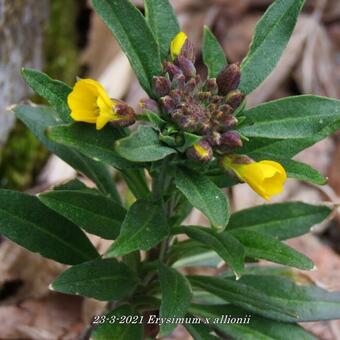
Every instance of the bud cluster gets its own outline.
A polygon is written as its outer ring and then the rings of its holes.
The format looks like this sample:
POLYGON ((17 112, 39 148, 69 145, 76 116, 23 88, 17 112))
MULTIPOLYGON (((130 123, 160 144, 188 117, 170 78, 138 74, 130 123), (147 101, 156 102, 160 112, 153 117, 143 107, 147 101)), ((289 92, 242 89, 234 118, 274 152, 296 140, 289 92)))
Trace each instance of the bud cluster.
POLYGON ((173 62, 165 61, 163 65, 165 75, 154 77, 153 82, 154 90, 159 99, 159 103, 149 100, 144 100, 142 106, 148 109, 161 114, 170 121, 176 124, 180 130, 203 136, 198 145, 187 150, 187 157, 202 161, 209 161, 213 156, 213 150, 221 154, 230 153, 234 148, 243 146, 240 136, 234 129, 238 122, 234 114, 235 110, 239 107, 245 97, 238 89, 240 81, 240 68, 238 64, 232 64, 225 67, 215 79, 202 80, 196 71, 194 63, 194 49, 188 38, 180 53, 173 62), (161 110, 157 109, 160 103, 161 110))

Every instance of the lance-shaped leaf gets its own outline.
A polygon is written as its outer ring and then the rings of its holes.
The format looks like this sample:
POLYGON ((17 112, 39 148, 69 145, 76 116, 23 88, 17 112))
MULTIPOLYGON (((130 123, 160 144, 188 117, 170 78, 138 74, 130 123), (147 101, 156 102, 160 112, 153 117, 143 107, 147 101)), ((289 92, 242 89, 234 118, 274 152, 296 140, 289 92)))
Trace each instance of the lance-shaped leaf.
POLYGON ((223 230, 227 225, 229 218, 229 204, 226 197, 220 189, 207 177, 186 169, 181 170, 179 169, 176 174, 176 186, 186 197, 191 204, 205 215, 216 229, 223 230))
POLYGON ((141 85, 150 96, 153 96, 152 85, 152 77, 162 73, 159 47, 151 30, 148 26, 144 17, 138 9, 134 6, 130 0, 93 0, 93 5, 95 10, 112 32, 129 60, 132 67, 141 85))
POLYGON ((251 230, 241 228, 243 229, 237 229, 231 232, 234 237, 239 240, 244 247, 246 256, 257 259, 264 259, 273 262, 297 268, 305 270, 309 270, 313 269, 314 265, 312 261, 304 255, 298 252, 281 242, 270 236, 251 230))
POLYGON ((281 138, 281 139, 294 138, 301 138, 306 137, 320 133, 326 127, 340 119, 340 100, 330 99, 330 98, 307 95, 283 98, 259 105, 244 112, 243 115, 247 118, 240 129, 241 133, 248 137, 281 138))
POLYGON ((223 67, 227 65, 227 62, 224 51, 222 47, 214 35, 209 28, 210 27, 204 26, 203 43, 203 47, 202 51, 203 55, 203 60, 208 69, 208 78, 216 78, 219 73, 223 68, 223 67))
POLYGON ((221 339, 213 334, 212 335, 213 330, 209 325, 205 323, 201 319, 201 323, 187 323, 183 325, 186 329, 191 335, 195 340, 214 340, 221 339))
POLYGON ((172 7, 168 0, 145 0, 144 3, 146 20, 154 34, 159 45, 160 49, 161 61, 167 58, 169 52, 170 44, 172 40, 180 30, 178 22, 176 16, 172 7))
POLYGON ((99 324, 91 335, 91 339, 98 340, 118 339, 121 340, 143 340, 144 330, 143 325, 140 321, 142 316, 139 315, 131 306, 127 305, 123 305, 104 315, 106 322, 102 323, 100 318, 98 321, 99 324), (127 316, 132 316, 132 322, 130 323, 119 321, 126 320, 127 316))
POLYGON ((230 221, 228 225, 228 230, 241 229, 254 231, 272 236, 281 240, 287 239, 299 236, 309 232, 311 227, 316 224, 320 223, 328 217, 332 211, 330 208, 322 205, 313 205, 300 202, 287 202, 283 203, 280 203, 268 205, 263 205, 252 208, 241 210, 231 215, 230 221))
POLYGON ((200 276, 188 277, 192 285, 207 291, 233 304, 256 314, 275 320, 287 322, 301 322, 327 320, 340 318, 340 293, 336 292, 328 292, 320 288, 312 286, 304 286, 297 284, 291 279, 283 276, 265 275, 244 275, 237 283, 232 279, 226 279, 214 277, 200 276))
MULTIPOLYGON (((161 289, 162 297, 160 308, 160 317, 167 319, 176 318, 180 318, 184 317, 190 305, 192 296, 191 287, 189 281, 181 274, 174 269, 161 264, 159 268, 160 285, 161 289)), ((160 326, 160 336, 167 336, 176 328, 177 324, 165 323, 160 326)))
POLYGON ((79 171, 89 178, 94 181, 100 191, 104 193, 110 194, 113 199, 118 202, 120 201, 112 176, 105 166, 79 153, 75 150, 53 142, 46 137, 45 132, 48 127, 58 125, 62 123, 60 119, 52 109, 44 106, 38 106, 18 105, 14 110, 18 119, 20 119, 32 132, 47 149, 62 159, 75 169, 79 171))
POLYGON ((84 262, 99 256, 95 248, 82 231, 75 225, 42 204, 36 197, 27 195, 22 193, 8 190, 0 190, 0 233, 12 241, 33 252, 37 252, 43 256, 65 264, 76 264, 84 262))
POLYGON ((138 283, 138 279, 133 271, 125 264, 121 263, 114 259, 99 259, 101 258, 73 266, 62 273, 55 279, 51 286, 52 290, 68 294, 79 295, 97 299, 104 301, 120 299, 129 295, 132 293, 138 283))
POLYGON ((211 320, 212 325, 210 324, 207 326, 217 329, 225 335, 236 339, 255 340, 259 339, 268 340, 276 340, 285 338, 307 340, 314 340, 316 339, 297 324, 290 324, 265 318, 252 314, 240 308, 229 305, 198 305, 194 304, 190 309, 191 312, 196 315, 211 320), (236 318, 237 322, 235 323, 230 322, 231 318, 236 318))
POLYGON ((159 139, 157 132, 150 127, 141 126, 139 129, 127 137, 119 140, 115 143, 115 149, 118 154, 128 160, 134 162, 147 162, 156 161, 162 159, 171 154, 176 153, 176 150, 166 146, 162 145, 159 139))
POLYGON ((48 130, 48 134, 49 138, 54 141, 74 148, 96 161, 101 161, 119 169, 132 168, 133 164, 120 157, 114 149, 114 143, 117 138, 119 138, 119 132, 111 126, 108 126, 100 131, 96 130, 94 126, 83 123, 76 123, 78 124, 56 126, 48 130))
POLYGON ((241 276, 244 266, 244 249, 241 243, 234 237, 230 233, 226 232, 218 233, 215 231, 208 228, 193 226, 186 226, 182 227, 178 227, 172 230, 176 233, 185 233, 191 238, 205 245, 216 252, 223 260, 227 262, 237 277, 241 276))
POLYGON ((57 190, 38 195, 41 202, 61 215, 90 233, 100 236, 105 239, 115 239, 118 235, 120 231, 120 227, 124 219, 126 213, 125 209, 110 199, 98 193, 88 191, 74 190, 57 190))
POLYGON ((148 250, 156 245, 164 239, 169 233, 169 229, 163 207, 158 203, 150 199, 142 199, 135 202, 128 211, 121 227, 121 231, 119 236, 107 253, 107 256, 119 256, 124 255, 136 250, 148 250))
POLYGON ((248 53, 241 65, 241 82, 240 87, 241 91, 247 94, 253 91, 271 72, 279 60, 283 51, 286 46, 293 31, 299 14, 305 1, 303 0, 276 0, 268 9, 264 15, 257 24, 254 36, 248 53))
POLYGON ((33 69, 25 68, 22 70, 22 74, 27 84, 38 94, 49 102, 51 106, 55 109, 57 113, 64 123, 71 123, 72 119, 70 116, 70 110, 67 103, 67 98, 72 90, 68 85, 58 80, 54 80, 44 73, 33 69))

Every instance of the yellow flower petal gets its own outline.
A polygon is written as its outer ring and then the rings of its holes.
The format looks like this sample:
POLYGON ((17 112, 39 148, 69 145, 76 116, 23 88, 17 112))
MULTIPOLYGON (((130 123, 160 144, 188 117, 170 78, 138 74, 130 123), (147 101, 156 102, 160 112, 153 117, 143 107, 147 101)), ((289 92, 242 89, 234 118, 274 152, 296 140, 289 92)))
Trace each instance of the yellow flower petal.
POLYGON ((222 165, 233 170, 238 177, 243 181, 247 183, 252 189, 262 197, 267 200, 268 200, 274 195, 281 193, 283 190, 285 182, 287 178, 285 170, 280 163, 273 161, 269 160, 265 160, 258 162, 243 164, 239 162, 234 162, 232 158, 225 156, 222 160, 222 165))
POLYGON ((186 41, 188 37, 187 36, 184 32, 179 32, 174 38, 171 43, 170 48, 170 52, 173 59, 175 59, 180 53, 182 48, 186 41))

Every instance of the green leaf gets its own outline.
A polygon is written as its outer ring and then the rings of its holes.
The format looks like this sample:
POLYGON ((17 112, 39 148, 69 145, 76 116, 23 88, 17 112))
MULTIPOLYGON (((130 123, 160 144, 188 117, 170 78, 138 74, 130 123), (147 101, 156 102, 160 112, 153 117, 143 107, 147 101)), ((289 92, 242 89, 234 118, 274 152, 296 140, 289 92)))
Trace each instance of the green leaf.
POLYGON ((323 205, 313 205, 300 202, 287 202, 268 205, 263 205, 239 211, 231 215, 227 230, 242 229, 263 233, 276 238, 283 240, 299 236, 309 232, 312 226, 321 222, 327 218, 333 210, 323 205))
POLYGON ((246 256, 257 259, 264 259, 273 262, 305 270, 309 270, 313 269, 314 265, 312 261, 304 255, 296 251, 283 243, 268 235, 262 234, 258 232, 243 228, 232 231, 231 233, 244 247, 246 256))
POLYGON ((176 16, 172 7, 168 0, 145 0, 144 3, 146 20, 155 36, 160 48, 161 61, 162 60, 166 59, 169 53, 170 44, 172 40, 180 30, 180 28, 176 16))
POLYGON ((136 250, 148 250, 155 246, 169 234, 169 228, 167 224, 167 220, 162 206, 150 199, 142 199, 135 202, 128 211, 124 221, 121 227, 121 232, 118 238, 109 250, 106 256, 119 256, 124 255, 136 250))
POLYGON ((175 153, 176 150, 162 145, 159 140, 158 134, 150 127, 140 126, 139 129, 127 137, 119 140, 115 144, 115 149, 118 154, 126 159, 130 161, 137 162, 150 162, 160 160, 171 154, 175 153))
POLYGON ((119 137, 118 132, 115 128, 108 126, 100 131, 96 130, 94 126, 88 124, 76 123, 77 124, 57 126, 50 129, 49 128, 48 135, 50 139, 58 143, 72 147, 96 161, 101 161, 114 167, 119 169, 132 168, 133 164, 120 157, 114 149, 114 143, 119 137))
POLYGON ((289 324, 268 319, 253 314, 251 315, 246 311, 234 306, 228 305, 192 305, 190 311, 194 314, 203 318, 209 318, 210 322, 209 326, 213 327, 228 336, 234 339, 251 340, 281 340, 292 339, 311 340, 316 339, 301 327, 295 324, 289 324), (242 318, 242 322, 233 323, 229 322, 233 318, 242 318), (249 317, 249 324, 247 321, 249 317), (225 319, 222 319, 224 315, 225 319))
MULTIPOLYGON (((143 324, 139 323, 141 316, 133 310, 131 306, 127 305, 123 305, 106 314, 105 315, 105 323, 99 324, 91 335, 91 339, 98 340, 107 340, 111 339, 120 340, 143 340, 143 336, 144 332, 143 324), (130 323, 124 322, 127 316, 132 316, 132 322, 130 323)), ((98 322, 102 322, 100 318, 98 322)))
POLYGON ((320 288, 312 286, 304 286, 295 283, 292 279, 281 276, 266 275, 262 276, 258 275, 244 275, 237 283, 232 279, 225 279, 216 277, 200 276, 194 276, 188 277, 192 285, 207 291, 233 304, 256 314, 275 320, 287 322, 299 322, 316 321, 336 319, 340 318, 340 293, 336 292, 328 292, 320 288))
POLYGON ((73 266, 62 273, 55 279, 51 286, 52 290, 68 294, 79 295, 103 301, 116 300, 123 298, 131 294, 138 283, 138 279, 135 274, 128 266, 113 259, 98 259, 73 266))
POLYGON ((23 247, 33 252, 37 252, 43 256, 65 264, 77 264, 94 258, 99 256, 95 248, 82 231, 75 225, 46 207, 35 197, 18 192, 7 190, 0 190, 0 233, 9 239, 23 247))
POLYGON ((140 11, 132 4, 130 0, 93 0, 93 5, 95 10, 112 32, 129 60, 132 67, 141 85, 150 96, 153 96, 152 85, 152 77, 162 73, 161 62, 159 48, 154 36, 140 11))
POLYGON ((62 159, 75 169, 79 171, 89 178, 94 181, 100 191, 109 194, 116 202, 120 201, 112 176, 105 166, 87 157, 80 154, 75 150, 53 142, 47 138, 45 134, 46 130, 49 126, 55 126, 62 123, 54 111, 47 107, 43 106, 38 106, 18 105, 14 110, 18 119, 20 119, 32 132, 47 149, 62 159))
POLYGON ((58 190, 56 191, 52 191, 39 195, 40 201, 51 209, 55 211, 88 232, 99 236, 105 239, 115 239, 118 235, 120 231, 120 227, 124 219, 126 213, 125 209, 110 199, 95 192, 88 192, 77 190, 58 190))
POLYGON ((241 82, 240 87, 241 91, 247 94, 253 91, 271 72, 276 65, 280 58, 282 53, 286 46, 294 29, 298 17, 305 0, 276 0, 267 10, 256 26, 255 33, 248 53, 241 65, 241 82))
POLYGON ((70 116, 70 110, 67 103, 67 98, 72 90, 68 85, 58 80, 54 80, 44 73, 34 69, 24 68, 22 70, 22 74, 27 84, 38 94, 49 102, 56 111, 64 123, 71 123, 72 119, 70 116))
POLYGON ((183 133, 184 140, 184 144, 178 147, 177 145, 176 148, 179 152, 185 152, 188 148, 192 146, 196 143, 200 141, 202 138, 202 136, 201 136, 186 132, 183 133))
POLYGON ((294 160, 286 159, 280 159, 280 161, 277 157, 275 160, 280 162, 281 164, 285 169, 289 178, 293 178, 311 183, 319 185, 323 185, 327 183, 327 179, 323 176, 316 170, 308 165, 294 160))
POLYGON ((229 204, 226 197, 220 189, 208 178, 190 170, 186 170, 182 169, 177 171, 176 176, 176 187, 184 194, 191 204, 205 215, 216 229, 223 230, 227 225, 229 218, 229 204))
POLYGON ((212 330, 209 325, 208 325, 201 321, 200 323, 185 323, 184 325, 187 330, 195 340, 214 340, 221 339, 215 336, 216 335, 211 334, 212 330))
POLYGON ((251 138, 250 142, 245 144, 245 146, 239 149, 237 153, 246 154, 253 158, 257 160, 262 159, 280 159, 281 155, 285 155, 285 158, 289 158, 293 157, 303 150, 309 147, 332 134, 340 128, 340 119, 335 122, 336 123, 331 124, 318 133, 310 136, 301 138, 281 139, 271 139, 267 138, 255 137, 251 138))
POLYGON ((136 115, 136 119, 140 121, 146 121, 151 123, 155 125, 154 126, 160 129, 166 124, 166 121, 161 118, 157 113, 147 110, 144 109, 143 113, 141 114, 136 115))
POLYGON ((202 51, 204 64, 208 67, 208 78, 216 78, 219 73, 228 63, 226 59, 224 51, 222 47, 214 35, 208 27, 204 26, 203 42, 203 46, 202 51))
MULTIPOLYGON (((160 317, 165 319, 172 318, 180 318, 184 317, 190 305, 192 296, 191 288, 190 284, 186 278, 181 274, 174 269, 161 264, 159 268, 159 274, 162 297, 160 309, 160 317)), ((167 336, 176 328, 177 324, 165 323, 160 326, 160 336, 167 336)))
POLYGON ((237 277, 241 276, 244 266, 244 249, 241 243, 228 232, 218 233, 213 230, 204 227, 190 226, 185 226, 183 227, 178 227, 173 229, 175 233, 185 233, 191 238, 195 240, 204 244, 217 253, 223 260, 227 262, 237 277))
POLYGON ((248 137, 279 138, 283 139, 292 138, 301 138, 310 136, 318 133, 331 124, 340 119, 340 100, 330 99, 330 98, 306 95, 289 97, 272 101, 267 103, 262 104, 243 112, 243 115, 247 118, 239 130, 243 134, 248 137))

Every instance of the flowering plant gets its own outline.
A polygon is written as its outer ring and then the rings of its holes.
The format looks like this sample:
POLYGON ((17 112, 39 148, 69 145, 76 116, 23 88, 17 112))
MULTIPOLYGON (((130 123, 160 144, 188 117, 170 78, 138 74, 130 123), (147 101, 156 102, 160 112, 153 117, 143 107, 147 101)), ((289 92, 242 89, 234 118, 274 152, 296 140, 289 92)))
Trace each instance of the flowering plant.
POLYGON ((338 293, 330 293, 311 284, 301 285, 299 274, 288 267, 311 270, 315 267, 310 259, 286 245, 281 241, 307 233, 313 225, 321 222, 332 213, 331 207, 294 202, 264 205, 231 214, 227 197, 222 189, 244 182, 266 200, 281 192, 288 177, 322 185, 327 180, 313 168, 291 159, 299 152, 331 134, 340 127, 340 104, 338 100, 307 95, 279 99, 248 109, 245 97, 264 80, 276 65, 289 39, 304 1, 300 0, 275 0, 257 25, 249 51, 242 63, 229 64, 219 43, 208 28, 204 27, 203 59, 208 71, 207 78, 200 77, 195 68, 195 49, 188 36, 180 30, 177 20, 167 0, 145 0, 145 16, 128 0, 93 0, 94 8, 111 30, 128 58, 142 87, 149 96, 140 102, 139 114, 122 100, 111 99, 101 84, 91 79, 79 79, 73 88, 36 70, 26 69, 22 71, 25 80, 51 106, 17 105, 14 111, 48 149, 96 184, 96 189, 86 187, 81 181, 73 180, 34 196, 7 190, 0 190, 0 233, 33 252, 71 266, 51 283, 51 290, 108 301, 107 310, 90 328, 92 339, 141 339, 145 336, 168 336, 181 322, 195 339, 226 338, 249 339, 314 338, 296 323, 340 318, 340 298, 338 293), (111 171, 112 167, 118 171, 134 197, 133 204, 126 203, 118 192, 111 171), (193 207, 201 211, 210 222, 210 227, 183 225, 193 207), (221 268, 219 276, 188 275, 188 268, 207 265, 221 268), (84 232, 113 241, 111 246, 100 255, 84 232), (223 314, 246 320, 242 325, 225 322, 208 322, 219 319, 223 314), (255 261, 263 259, 289 267, 257 266, 255 261), (146 322, 148 315, 159 316, 156 329, 146 322), (128 325, 116 321, 129 315, 136 321, 128 325), (199 322, 185 323, 185 317, 190 317, 199 322))

